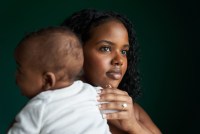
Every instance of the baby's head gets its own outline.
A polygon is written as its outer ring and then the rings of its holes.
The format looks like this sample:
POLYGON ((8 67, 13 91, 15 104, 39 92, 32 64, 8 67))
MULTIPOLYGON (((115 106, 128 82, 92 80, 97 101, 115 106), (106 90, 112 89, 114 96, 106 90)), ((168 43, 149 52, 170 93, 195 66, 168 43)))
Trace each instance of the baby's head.
POLYGON ((22 94, 30 98, 34 97, 34 96, 43 91, 57 89, 65 87, 71 85, 77 77, 81 71, 83 64, 83 54, 81 44, 77 36, 72 32, 68 29, 63 27, 49 27, 29 34, 22 39, 19 44, 15 50, 15 56, 16 62, 18 66, 16 77, 16 81, 22 92, 22 94))

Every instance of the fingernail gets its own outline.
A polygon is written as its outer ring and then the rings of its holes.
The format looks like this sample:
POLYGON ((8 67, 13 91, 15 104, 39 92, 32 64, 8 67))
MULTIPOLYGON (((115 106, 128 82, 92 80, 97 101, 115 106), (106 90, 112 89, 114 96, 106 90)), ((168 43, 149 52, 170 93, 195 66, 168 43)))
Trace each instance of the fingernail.
POLYGON ((98 99, 96 100, 100 100, 100 96, 95 97, 98 99))
POLYGON ((102 114, 103 119, 106 119, 106 114, 102 114))
POLYGON ((99 105, 97 106, 100 108, 103 106, 99 105))
POLYGON ((102 91, 102 89, 100 89, 96 91, 98 92, 96 93, 100 94, 102 91))

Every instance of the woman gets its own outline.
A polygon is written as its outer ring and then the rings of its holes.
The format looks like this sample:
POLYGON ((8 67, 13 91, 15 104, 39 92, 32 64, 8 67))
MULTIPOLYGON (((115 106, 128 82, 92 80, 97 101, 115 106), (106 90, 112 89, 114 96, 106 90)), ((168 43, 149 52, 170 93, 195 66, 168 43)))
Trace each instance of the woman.
POLYGON ((125 17, 114 12, 108 12, 100 11, 89 9, 85 9, 75 13, 64 21, 62 25, 67 26, 73 31, 79 35, 82 40, 83 44, 84 58, 84 69, 83 79, 84 81, 96 86, 100 86, 104 87, 98 99, 100 101, 109 101, 110 103, 101 104, 100 109, 113 110, 119 110, 119 112, 105 114, 104 117, 108 119, 111 132, 114 134, 126 134, 124 133, 133 134, 153 133, 157 134, 161 133, 160 131, 152 121, 148 115, 138 104, 134 102, 135 98, 139 96, 140 93, 139 78, 137 67, 138 58, 137 54, 138 48, 136 41, 135 33, 132 26, 131 22, 125 17))

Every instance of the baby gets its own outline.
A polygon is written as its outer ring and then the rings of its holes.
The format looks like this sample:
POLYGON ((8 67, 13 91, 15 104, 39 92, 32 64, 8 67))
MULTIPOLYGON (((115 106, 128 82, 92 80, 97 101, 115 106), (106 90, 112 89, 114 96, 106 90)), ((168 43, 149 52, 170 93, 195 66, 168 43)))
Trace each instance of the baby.
POLYGON ((103 119, 98 107, 98 103, 96 99, 98 95, 99 87, 94 87, 79 80, 77 80, 83 65, 83 53, 80 41, 76 35, 68 29, 63 27, 50 27, 48 28, 42 29, 36 32, 31 33, 22 39, 15 50, 15 58, 18 66, 17 70, 16 79, 17 84, 20 88, 23 95, 27 96, 30 100, 27 104, 15 118, 16 121, 9 130, 7 134, 85 134, 111 134, 106 119, 103 119))

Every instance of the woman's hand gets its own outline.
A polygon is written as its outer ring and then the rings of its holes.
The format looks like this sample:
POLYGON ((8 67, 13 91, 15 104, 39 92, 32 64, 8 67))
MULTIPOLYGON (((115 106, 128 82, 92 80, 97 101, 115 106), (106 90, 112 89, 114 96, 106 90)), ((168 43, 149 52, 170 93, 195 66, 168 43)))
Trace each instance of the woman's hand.
POLYGON ((123 132, 118 132, 120 133, 130 133, 128 134, 137 133, 141 133, 139 134, 146 133, 160 133, 159 129, 156 127, 150 118, 142 108, 137 104, 133 104, 133 100, 132 99, 128 94, 127 92, 118 89, 112 88, 103 88, 105 89, 101 90, 98 101, 103 102, 110 102, 108 103, 104 103, 99 106, 100 108, 100 110, 118 110, 119 112, 104 114, 104 118, 108 119, 111 124, 110 126, 114 126, 113 130, 113 134, 119 133, 117 132, 115 132, 117 128, 117 130, 122 130, 123 132), (142 116, 142 118, 139 117, 142 116))
POLYGON ((112 120, 114 120, 110 122, 112 123, 117 127, 127 132, 131 131, 131 129, 133 129, 134 124, 138 122, 137 121, 134 113, 133 102, 132 98, 129 96, 127 92, 117 89, 111 88, 108 88, 101 90, 101 92, 99 100, 100 102, 104 102, 105 101, 110 103, 105 103, 100 105, 100 109, 103 110, 118 110, 119 112, 112 113, 106 114, 103 116, 107 119, 112 120), (117 122, 116 120, 117 118, 117 122))

